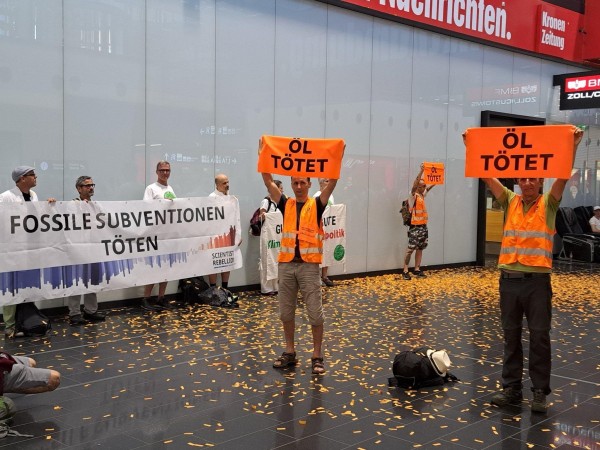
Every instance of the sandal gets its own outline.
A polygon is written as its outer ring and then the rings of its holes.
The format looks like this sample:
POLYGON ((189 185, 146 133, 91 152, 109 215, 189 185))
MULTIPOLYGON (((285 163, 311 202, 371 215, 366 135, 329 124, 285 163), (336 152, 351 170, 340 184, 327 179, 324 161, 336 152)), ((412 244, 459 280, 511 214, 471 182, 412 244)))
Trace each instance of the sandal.
POLYGON ((312 369, 312 374, 316 375, 320 375, 324 373, 326 371, 325 370, 322 357, 313 357, 312 359, 311 357, 312 369))
POLYGON ((296 358, 296 353, 289 353, 283 352, 281 356, 276 359, 273 364, 273 368, 282 369, 290 366, 294 366, 299 362, 296 358))

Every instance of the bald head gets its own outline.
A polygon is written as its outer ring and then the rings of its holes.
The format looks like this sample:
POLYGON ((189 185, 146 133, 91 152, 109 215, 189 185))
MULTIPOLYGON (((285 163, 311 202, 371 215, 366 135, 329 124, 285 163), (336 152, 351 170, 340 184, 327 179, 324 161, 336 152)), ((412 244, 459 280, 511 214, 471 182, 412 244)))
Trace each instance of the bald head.
POLYGON ((215 178, 215 182, 216 190, 222 193, 227 195, 229 190, 229 182, 228 177, 224 174, 217 174, 215 178))

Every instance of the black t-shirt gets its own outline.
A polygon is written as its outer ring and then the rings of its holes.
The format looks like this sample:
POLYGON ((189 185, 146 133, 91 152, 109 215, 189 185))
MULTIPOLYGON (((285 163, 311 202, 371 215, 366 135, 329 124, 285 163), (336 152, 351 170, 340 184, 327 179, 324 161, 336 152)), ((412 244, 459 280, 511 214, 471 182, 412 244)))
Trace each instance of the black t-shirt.
POLYGON ((31 201, 31 194, 29 193, 25 193, 23 192, 24 201, 31 201))
MULTIPOLYGON (((326 207, 321 204, 320 198, 319 196, 315 198, 317 209, 317 221, 319 225, 321 222, 323 213, 326 207)), ((282 194, 279 202, 277 206, 285 218, 285 208, 288 197, 282 194)), ((297 215, 296 231, 299 227, 300 214, 305 202, 301 203, 296 201, 297 212, 296 217, 297 215)), ((295 252, 295 258, 301 258, 299 247, 298 239, 296 239, 295 252)))

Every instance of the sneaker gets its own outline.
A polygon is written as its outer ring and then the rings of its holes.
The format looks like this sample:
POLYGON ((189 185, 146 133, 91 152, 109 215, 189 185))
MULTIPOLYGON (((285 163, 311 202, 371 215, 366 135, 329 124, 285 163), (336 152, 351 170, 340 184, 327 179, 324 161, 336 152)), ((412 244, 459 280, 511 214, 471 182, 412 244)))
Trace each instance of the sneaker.
POLYGON ((402 272, 402 278, 405 280, 411 280, 411 275, 407 272, 402 272))
POLYGON ((5 329, 5 338, 8 339, 13 339, 25 336, 23 332, 21 331, 15 331, 15 328, 7 328, 9 329, 5 329))
POLYGON ((332 281, 327 277, 323 277, 322 280, 322 284, 323 282, 325 286, 329 287, 333 287, 334 285, 333 281, 332 281))
POLYGON ((548 408, 546 400, 546 396, 541 389, 535 389, 533 392, 533 400, 531 406, 531 411, 539 413, 546 413, 548 408))
POLYGON ((158 297, 156 304, 154 305, 160 309, 167 310, 171 310, 175 309, 175 307, 171 305, 169 301, 164 297, 160 297, 159 299, 158 297))
POLYGON ((427 277, 422 270, 414 270, 413 273, 415 277, 419 278, 423 278, 427 277))
POLYGON ((69 319, 69 324, 72 326, 86 325, 88 322, 87 320, 83 318, 81 314, 75 314, 77 315, 70 316, 69 319))
POLYGON ((510 404, 519 404, 523 398, 522 391, 523 390, 511 387, 503 388, 503 391, 495 395, 491 399, 491 404, 502 407, 510 404))
POLYGON ((146 310, 147 311, 157 311, 161 309, 162 308, 158 307, 151 303, 151 302, 150 298, 143 298, 142 301, 142 309, 146 310))
POLYGON ((83 318, 88 321, 92 322, 96 322, 105 321, 106 317, 106 314, 102 312, 97 311, 93 313, 89 313, 84 310, 83 313, 83 318))

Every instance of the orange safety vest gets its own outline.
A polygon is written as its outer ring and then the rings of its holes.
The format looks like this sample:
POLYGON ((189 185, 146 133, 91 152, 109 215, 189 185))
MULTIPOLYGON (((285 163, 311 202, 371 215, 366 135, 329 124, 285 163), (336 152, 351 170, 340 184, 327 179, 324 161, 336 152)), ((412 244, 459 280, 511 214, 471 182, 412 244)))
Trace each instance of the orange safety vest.
POLYGON ((426 209, 424 197, 415 193, 415 202, 414 206, 412 210, 411 225, 422 225, 427 224, 428 218, 428 214, 426 209))
POLYGON ((554 230, 549 229, 546 223, 546 207, 543 196, 539 197, 535 204, 531 206, 527 213, 523 214, 522 196, 515 195, 508 207, 504 228, 499 259, 499 264, 511 264, 517 262, 523 265, 548 268, 552 268, 552 255, 554 230))
POLYGON ((313 263, 322 263, 323 241, 323 231, 321 223, 317 223, 317 206, 315 198, 309 198, 303 206, 300 214, 299 231, 297 229, 297 208, 295 199, 288 198, 286 202, 283 224, 283 230, 281 240, 280 252, 278 258, 278 262, 288 262, 292 261, 295 255, 296 240, 298 240, 299 248, 301 257, 304 262, 313 263))

